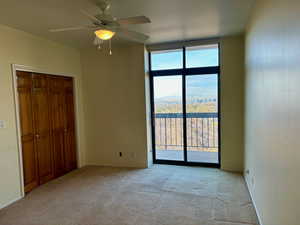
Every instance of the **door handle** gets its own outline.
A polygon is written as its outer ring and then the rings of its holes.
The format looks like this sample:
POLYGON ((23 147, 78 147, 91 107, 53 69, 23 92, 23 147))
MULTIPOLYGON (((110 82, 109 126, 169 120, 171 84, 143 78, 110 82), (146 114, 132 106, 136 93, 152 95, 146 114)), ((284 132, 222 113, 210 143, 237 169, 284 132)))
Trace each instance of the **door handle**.
POLYGON ((37 134, 35 135, 37 139, 40 137, 39 134, 37 134))

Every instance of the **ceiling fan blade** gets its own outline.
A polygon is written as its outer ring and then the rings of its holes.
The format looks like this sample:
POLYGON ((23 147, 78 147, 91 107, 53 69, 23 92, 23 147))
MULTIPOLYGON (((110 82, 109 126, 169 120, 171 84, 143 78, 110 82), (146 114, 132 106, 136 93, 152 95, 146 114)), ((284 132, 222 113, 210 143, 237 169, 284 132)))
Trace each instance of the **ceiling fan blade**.
POLYGON ((122 25, 136 24, 140 24, 151 23, 150 19, 148 17, 144 16, 135 16, 137 17, 133 17, 123 18, 117 19, 117 22, 122 25))
POLYGON ((90 14, 87 12, 83 10, 81 10, 81 13, 90 19, 94 22, 98 24, 102 24, 102 21, 95 16, 90 14))
POLYGON ((51 32, 55 32, 70 31, 76 30, 89 29, 94 29, 98 27, 94 26, 78 26, 76 27, 68 27, 64 28, 52 29, 48 30, 51 32))
POLYGON ((124 28, 119 28, 117 31, 117 35, 118 35, 126 39, 129 39, 144 43, 144 42, 150 37, 146 35, 138 32, 129 30, 124 28))

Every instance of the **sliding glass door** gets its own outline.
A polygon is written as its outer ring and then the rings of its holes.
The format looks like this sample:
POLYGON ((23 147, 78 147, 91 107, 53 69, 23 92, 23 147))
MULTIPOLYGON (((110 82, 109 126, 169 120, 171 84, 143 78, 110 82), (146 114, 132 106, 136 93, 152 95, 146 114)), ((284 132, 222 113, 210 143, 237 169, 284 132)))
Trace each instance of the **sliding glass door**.
POLYGON ((192 75, 186 76, 186 125, 187 133, 187 161, 193 162, 214 163, 218 163, 218 74, 211 74, 209 75, 192 75))
POLYGON ((220 138, 219 125, 219 52, 218 44, 213 45, 186 47, 180 49, 160 51, 154 51, 150 53, 151 77, 152 121, 152 131, 153 153, 154 163, 160 163, 190 165, 206 165, 215 167, 219 167, 220 155, 219 142, 220 138))
POLYGON ((183 135, 183 119, 182 115, 183 111, 182 102, 182 76, 178 75, 172 76, 162 76, 154 77, 153 87, 154 95, 154 107, 155 111, 154 115, 155 123, 156 158, 160 160, 177 160, 181 161, 184 160, 183 135))

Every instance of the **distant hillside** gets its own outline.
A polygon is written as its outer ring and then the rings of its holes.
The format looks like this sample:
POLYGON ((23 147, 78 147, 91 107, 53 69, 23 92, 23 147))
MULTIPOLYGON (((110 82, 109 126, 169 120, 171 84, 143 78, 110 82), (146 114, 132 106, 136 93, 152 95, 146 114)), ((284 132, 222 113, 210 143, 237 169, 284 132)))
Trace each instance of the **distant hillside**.
MULTIPOLYGON (((203 98, 195 96, 191 96, 193 97, 187 97, 187 112, 217 112, 217 99, 215 98, 203 98)), ((182 112, 182 99, 177 96, 167 96, 169 97, 164 97, 155 99, 155 112, 158 113, 175 113, 182 112)))

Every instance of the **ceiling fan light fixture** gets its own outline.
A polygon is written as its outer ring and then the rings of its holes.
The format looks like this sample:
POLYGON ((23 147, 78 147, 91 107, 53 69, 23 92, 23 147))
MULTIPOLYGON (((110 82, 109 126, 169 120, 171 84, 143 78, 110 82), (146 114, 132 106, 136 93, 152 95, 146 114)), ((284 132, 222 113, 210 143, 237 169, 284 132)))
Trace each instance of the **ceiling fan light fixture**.
POLYGON ((116 33, 110 30, 102 29, 95 31, 95 34, 99 39, 104 40, 108 40, 112 38, 115 34, 116 33))

